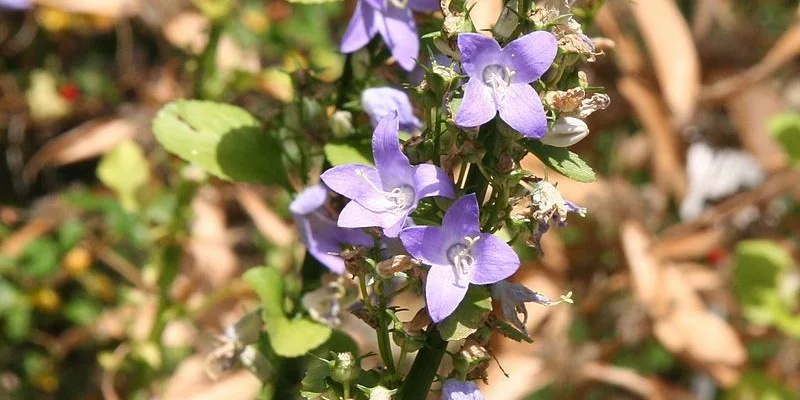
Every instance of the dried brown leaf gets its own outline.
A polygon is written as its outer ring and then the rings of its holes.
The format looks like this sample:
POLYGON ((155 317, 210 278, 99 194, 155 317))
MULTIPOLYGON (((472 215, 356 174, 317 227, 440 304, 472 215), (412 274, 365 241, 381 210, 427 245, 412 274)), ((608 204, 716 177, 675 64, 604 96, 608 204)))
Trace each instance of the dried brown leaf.
POLYGON ((741 73, 703 87, 701 95, 702 100, 708 102, 717 102, 734 95, 746 89, 750 86, 768 77, 789 62, 795 59, 800 52, 800 23, 796 23, 782 34, 760 62, 741 73))
POLYGON ((625 389, 640 396, 645 399, 658 400, 667 398, 654 378, 649 378, 641 375, 632 369, 615 366, 599 362, 590 362, 583 365, 579 373, 583 379, 588 379, 595 380, 625 389))
POLYGON ((226 216, 219 190, 211 186, 206 186, 200 189, 191 204, 194 217, 191 223, 191 239, 189 245, 189 251, 193 257, 196 270, 202 277, 205 285, 216 288, 226 285, 235 276, 238 269, 237 257, 232 248, 227 230, 226 216))
POLYGON ((141 4, 141 0, 33 0, 32 3, 44 6, 51 7, 65 12, 97 15, 101 15, 113 18, 118 18, 134 16, 140 12, 141 4))
POLYGON ((630 9, 644 39, 666 103, 671 111, 677 126, 682 126, 691 118, 697 102, 701 84, 699 57, 688 25, 674 1, 669 0, 628 1, 630 9))
POLYGON ((659 297, 662 283, 660 279, 660 261, 649 252, 650 240, 642 225, 631 220, 622 224, 620 231, 621 244, 631 272, 631 279, 634 293, 637 299, 644 304, 651 310, 661 309, 659 297))
POLYGON ((253 220, 258 230, 266 238, 279 246, 286 246, 292 243, 295 237, 294 230, 279 217, 275 212, 268 208, 257 191, 246 186, 238 185, 235 194, 237 200, 242 207, 253 220))

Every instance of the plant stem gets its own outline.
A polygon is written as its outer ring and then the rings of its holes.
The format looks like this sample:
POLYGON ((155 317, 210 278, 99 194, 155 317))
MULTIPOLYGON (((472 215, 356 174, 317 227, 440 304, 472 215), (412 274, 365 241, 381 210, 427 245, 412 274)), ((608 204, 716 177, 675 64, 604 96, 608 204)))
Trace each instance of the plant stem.
POLYGON ((395 368, 389 335, 389 329, 386 312, 386 299, 383 293, 383 281, 377 284, 379 300, 379 306, 377 310, 378 314, 377 316, 379 327, 377 331, 379 351, 384 362, 390 374, 394 376, 395 368))
POLYGON ((403 385, 400 390, 397 398, 401 400, 414 400, 425 399, 429 392, 432 383, 446 350, 447 342, 442 339, 440 334, 433 323, 426 331, 426 346, 420 349, 408 374, 403 385))

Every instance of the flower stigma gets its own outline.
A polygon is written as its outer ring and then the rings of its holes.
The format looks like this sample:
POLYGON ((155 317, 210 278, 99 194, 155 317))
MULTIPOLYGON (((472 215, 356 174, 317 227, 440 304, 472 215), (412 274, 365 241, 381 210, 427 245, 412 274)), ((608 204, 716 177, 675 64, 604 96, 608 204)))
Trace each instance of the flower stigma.
POLYGON ((367 178, 363 170, 357 170, 356 174, 366 181, 369 186, 376 192, 383 196, 387 200, 388 204, 382 209, 376 211, 380 212, 401 213, 409 209, 413 204, 415 197, 415 191, 411 186, 405 185, 396 187, 389 191, 384 191, 367 178))
POLYGON ((484 67, 482 74, 482 79, 485 84, 491 88, 494 94, 500 98, 504 96, 506 90, 510 85, 515 72, 508 67, 498 64, 492 64, 484 67))
POLYGON ((460 285, 464 283, 464 278, 468 277, 475 265, 475 258, 472 256, 471 251, 473 247, 481 237, 478 236, 474 237, 464 237, 466 244, 462 242, 451 245, 447 251, 447 257, 453 267, 457 279, 457 283, 460 285))

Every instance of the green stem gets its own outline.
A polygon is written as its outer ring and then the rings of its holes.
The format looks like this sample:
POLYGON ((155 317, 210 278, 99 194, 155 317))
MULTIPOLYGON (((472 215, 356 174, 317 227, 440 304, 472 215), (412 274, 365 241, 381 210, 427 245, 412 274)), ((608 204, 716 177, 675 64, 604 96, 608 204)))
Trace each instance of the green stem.
POLYGON ((348 383, 343 385, 344 387, 344 398, 345 400, 349 400, 350 398, 350 391, 351 387, 350 383, 348 383))
POLYGON ((427 396, 447 347, 447 342, 443 340, 435 325, 431 325, 426 332, 426 346, 420 349, 408 374, 398 394, 398 400, 414 400, 425 399, 427 396))
POLYGON ((383 292, 383 283, 380 281, 377 285, 379 298, 379 306, 377 310, 378 314, 377 316, 379 327, 377 331, 379 351, 384 362, 390 374, 394 376, 395 368, 389 335, 389 321, 387 320, 386 307, 386 299, 383 292))

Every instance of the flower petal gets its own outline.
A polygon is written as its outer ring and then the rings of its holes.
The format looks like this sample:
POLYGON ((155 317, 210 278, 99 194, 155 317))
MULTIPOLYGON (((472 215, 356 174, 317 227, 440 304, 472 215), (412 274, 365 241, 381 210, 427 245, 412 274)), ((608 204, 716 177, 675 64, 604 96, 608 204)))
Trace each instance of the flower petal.
POLYGON ((378 171, 374 168, 359 164, 348 164, 334 167, 324 172, 321 176, 322 181, 332 190, 340 194, 345 197, 355 201, 367 208, 377 212, 389 209, 393 206, 389 200, 379 191, 382 187, 382 182, 378 171))
POLYGON ((465 84, 464 91, 464 96, 459 109, 455 118, 456 125, 466 127, 477 127, 491 120, 497 113, 497 108, 492 98, 489 88, 481 82, 476 79, 472 79, 465 84))
POLYGON ((411 131, 421 128, 422 124, 420 120, 414 115, 412 106, 408 96, 404 91, 389 87, 368 88, 362 92, 361 101, 364 109, 370 117, 372 123, 375 127, 381 119, 386 116, 392 111, 397 111, 399 120, 400 129, 411 131))
POLYGON ((377 10, 382 10, 386 7, 388 6, 387 1, 388 0, 363 0, 367 2, 369 6, 377 10))
POLYGON ((441 400, 485 400, 477 385, 473 382, 469 381, 461 381, 453 379, 448 379, 442 387, 442 393, 441 400))
POLYGON ((502 51, 509 63, 511 68, 515 73, 513 80, 514 83, 529 83, 541 77, 549 68, 552 64, 558 50, 558 46, 555 38, 551 33, 544 31, 536 31, 523 36, 509 43, 502 51))
POLYGON ((419 53, 419 38, 414 20, 412 14, 411 9, 407 7, 401 9, 391 6, 387 6, 382 12, 382 16, 377 19, 376 23, 378 31, 383 38, 397 62, 404 70, 409 71, 413 70, 416 65, 416 59, 419 53))
POLYGON ((452 179, 448 176, 446 172, 439 168, 431 164, 421 164, 413 167, 413 185, 415 189, 417 200, 425 197, 436 196, 451 198, 456 198, 455 191, 452 179))
POLYGON ((297 196, 290 204, 289 208, 292 214, 304 215, 313 212, 324 205, 327 198, 328 190, 323 184, 317 184, 307 188, 297 195, 297 196))
POLYGON ((461 197, 452 204, 445 214, 442 224, 443 229, 455 237, 462 239, 467 236, 474 237, 480 235, 479 207, 475 193, 471 193, 461 197))
POLYGON ((441 227, 427 226, 414 226, 403 229, 399 234, 399 238, 405 247, 409 254, 429 265, 449 265, 446 254, 449 241, 448 236, 441 227))
POLYGON ((503 97, 498 101, 498 110, 501 118, 510 126, 526 137, 539 139, 544 136, 547 130, 547 121, 544 110, 538 95, 534 89, 527 84, 511 84, 506 90, 503 97))
POLYGON ((437 323, 441 321, 451 314, 463 299, 470 284, 457 284, 455 273, 452 267, 448 265, 434 265, 429 269, 426 281, 425 294, 426 301, 429 313, 433 322, 437 323))
MULTIPOLYGON (((380 213, 369 210, 357 202, 351 200, 344 208, 340 214, 337 222, 340 227, 345 228, 360 228, 369 227, 394 228, 398 223, 403 221, 407 218, 407 214, 397 214, 386 212, 380 213)), ((393 237, 387 234, 386 236, 393 237)))
POLYGON ((487 65, 500 62, 503 57, 500 46, 497 41, 489 37, 475 33, 462 33, 458 35, 457 42, 460 51, 462 67, 471 79, 480 79, 484 68, 487 65))
POLYGON ((358 1, 355 9, 341 43, 340 47, 341 53, 352 53, 366 46, 370 40, 377 32, 377 27, 375 23, 375 18, 376 10, 362 1, 358 1))
POLYGON ((510 276, 519 268, 520 260, 518 256, 510 246, 498 237, 491 234, 482 234, 480 238, 474 246, 471 253, 475 259, 475 267, 471 278, 471 282, 480 285, 494 283, 504 279, 510 276))
POLYGON ((390 190, 394 188, 411 184, 412 169, 409 160, 401 150, 398 136, 399 124, 397 111, 392 111, 387 116, 380 120, 373 134, 372 143, 373 157, 380 175, 384 190, 390 190))
POLYGON ((409 0, 408 6, 413 10, 423 12, 428 12, 437 11, 441 10, 441 4, 439 0, 409 0))
POLYGON ((321 246, 307 248, 309 253, 317 259, 321 263, 327 267, 331 271, 337 274, 343 274, 345 270, 344 260, 339 256, 329 253, 337 253, 341 250, 339 247, 321 246))

